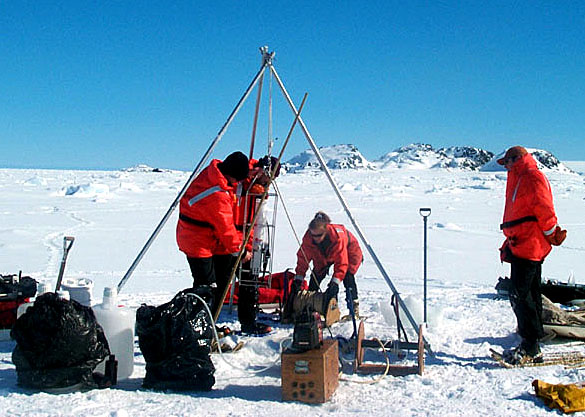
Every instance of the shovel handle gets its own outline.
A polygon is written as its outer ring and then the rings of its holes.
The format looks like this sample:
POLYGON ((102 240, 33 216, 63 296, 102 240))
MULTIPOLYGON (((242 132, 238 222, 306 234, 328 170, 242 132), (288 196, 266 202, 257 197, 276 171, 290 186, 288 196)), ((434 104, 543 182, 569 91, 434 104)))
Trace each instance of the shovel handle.
POLYGON ((68 252, 73 244, 73 243, 75 239, 73 236, 65 236, 63 242, 64 251, 68 252))
POLYGON ((65 236, 63 240, 63 257, 61 263, 56 285, 55 292, 59 291, 64 273, 66 262, 67 257, 75 238, 71 236, 65 236))

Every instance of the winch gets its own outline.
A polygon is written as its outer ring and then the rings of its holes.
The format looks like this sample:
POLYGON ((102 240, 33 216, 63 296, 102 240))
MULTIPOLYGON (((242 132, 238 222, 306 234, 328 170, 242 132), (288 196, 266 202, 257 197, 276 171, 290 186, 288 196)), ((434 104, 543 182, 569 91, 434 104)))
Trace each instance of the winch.
POLYGON ((312 312, 308 309, 300 314, 295 322, 293 337, 292 350, 299 352, 302 352, 317 348, 323 343, 323 336, 321 316, 318 312, 312 312))

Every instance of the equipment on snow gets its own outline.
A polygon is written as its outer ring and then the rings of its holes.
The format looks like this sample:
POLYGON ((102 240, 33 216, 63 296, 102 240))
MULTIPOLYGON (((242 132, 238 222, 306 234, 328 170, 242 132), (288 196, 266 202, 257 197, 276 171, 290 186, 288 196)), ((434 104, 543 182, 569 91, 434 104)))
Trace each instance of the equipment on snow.
POLYGON ((395 376, 403 376, 413 374, 423 375, 424 370, 425 352, 423 334, 423 325, 420 325, 418 335, 418 343, 396 340, 384 341, 377 339, 365 339, 365 331, 364 322, 361 321, 357 332, 356 351, 356 359, 354 363, 354 368, 356 372, 369 374, 376 373, 383 373, 395 376), (403 359, 406 355, 406 351, 414 351, 418 354, 415 363, 411 365, 390 364, 388 353, 395 353, 398 359, 403 359), (365 357, 366 349, 382 349, 386 360, 386 365, 365 362, 365 357))
POLYGON ((37 297, 34 303, 16 322, 11 332, 11 336, 17 342, 11 358, 16 368, 18 385, 22 387, 43 390, 79 389, 111 386, 115 382, 94 373, 95 366, 110 355, 108 343, 102 328, 98 323, 91 308, 81 305, 75 301, 62 298, 54 293, 46 293, 37 297))
POLYGON ((195 390, 200 391, 210 391, 215 382, 214 374, 215 368, 210 358, 211 342, 213 335, 213 323, 202 301, 193 294, 196 294, 210 304, 212 295, 208 288, 186 289, 178 293, 171 301, 157 307, 144 305, 139 308, 136 315, 136 330, 139 340, 139 345, 146 362, 146 375, 143 381, 143 387, 158 390, 171 389, 181 391, 195 390))
POLYGON ((339 385, 339 367, 338 344, 336 339, 326 339, 318 348, 299 353, 286 349, 281 356, 281 377, 282 397, 283 401, 298 401, 308 403, 323 403, 329 400, 339 385))
POLYGON ((528 358, 522 363, 512 364, 507 362, 504 358, 504 354, 493 349, 490 349, 490 357, 496 361, 500 365, 506 368, 515 368, 540 366, 563 365, 567 367, 579 367, 585 365, 585 353, 578 351, 574 351, 550 353, 545 353, 535 361, 529 358, 528 358))
POLYGON ((291 293, 284 308, 281 320, 283 324, 292 323, 296 323, 301 315, 308 309, 313 312, 317 312, 325 319, 325 327, 329 327, 340 319, 340 313, 336 298, 331 298, 327 300, 326 294, 318 291, 313 291, 303 290, 297 293, 291 293))
POLYGON ((13 274, 9 275, 0 275, 0 329, 11 329, 17 319, 17 313, 19 306, 23 305, 29 302, 31 297, 34 297, 37 291, 37 282, 32 278, 28 276, 22 276, 22 271, 17 275, 13 274))
POLYGON ((311 312, 308 308, 296 320, 293 332, 293 340, 291 350, 294 351, 301 352, 318 348, 323 343, 323 337, 321 317, 318 312, 311 312))
POLYGON ((553 302, 568 305, 572 300, 585 299, 585 285, 581 284, 558 282, 560 281, 549 279, 541 283, 541 293, 547 297, 553 302))
MULTIPOLYGON (((133 374, 134 354, 134 339, 135 315, 133 311, 128 308, 118 305, 116 290, 115 288, 104 288, 103 299, 102 303, 93 307, 94 313, 98 322, 102 327, 108 342, 111 353, 115 355, 118 362, 117 369, 117 380, 123 380, 128 378, 133 374)), ((96 370, 105 374, 106 372, 106 361, 97 365, 96 370)))

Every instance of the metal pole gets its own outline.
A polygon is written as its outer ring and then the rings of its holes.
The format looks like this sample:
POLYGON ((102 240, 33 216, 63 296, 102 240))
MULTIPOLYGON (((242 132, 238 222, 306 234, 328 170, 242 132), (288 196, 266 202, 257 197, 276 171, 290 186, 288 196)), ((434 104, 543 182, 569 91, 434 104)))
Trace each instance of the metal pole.
MULTIPOLYGON (((365 236, 357 222, 353 216, 338 187, 334 181, 329 170, 304 122, 299 115, 298 122, 304 134, 320 164, 333 189, 355 229, 379 270, 399 302, 413 328, 418 335, 420 330, 415 320, 402 300, 380 261, 365 236)), ((296 108, 286 89, 274 67, 270 64, 270 69, 274 76, 281 90, 293 113, 297 114, 296 108)), ((433 354, 429 344, 423 336, 425 348, 431 355, 433 354)))
POLYGON ((424 317, 423 321, 426 325, 427 321, 427 220, 431 213, 431 208, 419 208, 419 214, 423 217, 424 229, 424 241, 423 272, 423 283, 424 281, 423 288, 424 288, 423 293, 424 317))
POLYGON ((179 193, 135 259, 126 273, 117 286, 118 293, 119 293, 160 232, 160 231, 166 223, 193 180, 200 172, 203 166, 207 161, 212 152, 246 100, 254 87, 261 78, 269 64, 269 60, 264 60, 262 66, 229 116, 213 141, 179 193))

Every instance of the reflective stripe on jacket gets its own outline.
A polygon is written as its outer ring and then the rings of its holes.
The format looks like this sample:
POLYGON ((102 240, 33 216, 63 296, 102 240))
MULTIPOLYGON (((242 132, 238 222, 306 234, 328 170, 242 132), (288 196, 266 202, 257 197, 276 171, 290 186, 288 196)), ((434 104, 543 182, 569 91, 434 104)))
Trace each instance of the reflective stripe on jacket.
POLYGON ((176 238, 180 250, 190 257, 210 257, 217 253, 217 247, 225 248, 226 253, 238 253, 242 240, 241 234, 236 231, 233 218, 234 196, 233 189, 216 166, 222 161, 214 159, 193 181, 180 201, 180 214, 195 221, 186 221, 180 218, 177 225, 176 238), (199 226, 196 222, 201 222, 199 226))
POLYGON ((508 173, 506 191, 506 200, 503 221, 503 232, 507 239, 508 244, 514 256, 533 261, 542 261, 551 252, 551 245, 545 237, 553 232, 557 224, 550 184, 544 174, 538 169, 537 164, 532 155, 528 153, 516 161, 508 173))
POLYGON ((327 224, 327 233, 330 240, 330 244, 324 253, 313 240, 309 230, 304 235, 301 246, 297 253, 297 264, 295 272, 298 275, 304 276, 309 268, 309 262, 313 261, 313 270, 317 273, 333 264, 334 268, 332 278, 343 280, 347 272, 355 275, 363 259, 362 251, 355 236, 342 225, 334 224, 327 224))

